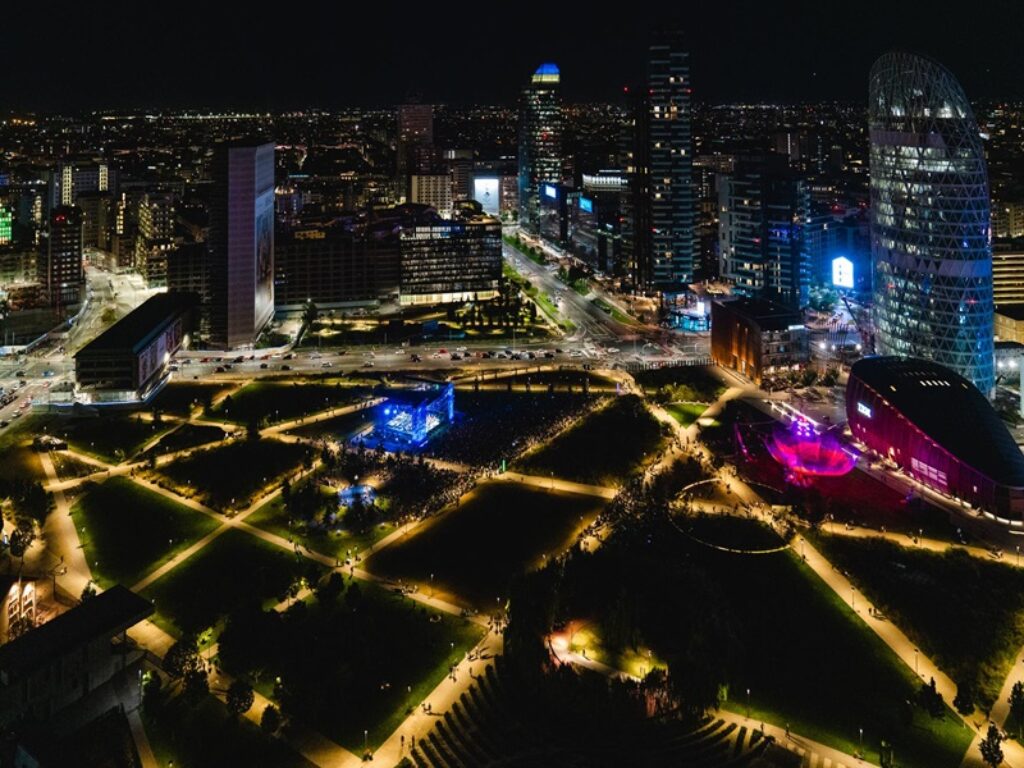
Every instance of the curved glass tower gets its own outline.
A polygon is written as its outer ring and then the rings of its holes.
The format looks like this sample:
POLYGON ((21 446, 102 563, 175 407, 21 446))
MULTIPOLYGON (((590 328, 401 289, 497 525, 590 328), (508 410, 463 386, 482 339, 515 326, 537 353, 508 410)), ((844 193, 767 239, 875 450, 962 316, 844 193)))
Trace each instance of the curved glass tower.
POLYGON ((949 367, 971 381, 987 396, 993 390, 993 304, 989 185, 979 132, 968 100, 954 76, 936 61, 899 51, 882 56, 871 69, 869 94, 871 226, 877 352, 884 354, 923 357, 949 367))

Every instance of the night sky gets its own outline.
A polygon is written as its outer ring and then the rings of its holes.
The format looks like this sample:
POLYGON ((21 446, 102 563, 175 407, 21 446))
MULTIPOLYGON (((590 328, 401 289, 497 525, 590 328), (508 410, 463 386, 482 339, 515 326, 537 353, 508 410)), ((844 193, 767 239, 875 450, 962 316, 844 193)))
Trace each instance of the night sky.
POLYGON ((562 2, 439 3, 407 2, 274 2, 269 14, 256 3, 140 1, 136 2, 9 3, 2 20, 4 76, 0 108, 57 111, 123 107, 282 108, 392 104, 415 91, 434 103, 512 103, 520 86, 541 60, 559 63, 568 100, 608 99, 642 73, 644 48, 651 30, 675 24, 689 40, 696 97, 714 103, 735 100, 791 102, 832 98, 864 101, 869 65, 878 54, 898 46, 933 55, 952 69, 972 97, 1024 97, 1024 3, 1002 0, 818 2, 730 0, 657 4, 629 0, 617 14, 605 11, 610 3, 562 2))

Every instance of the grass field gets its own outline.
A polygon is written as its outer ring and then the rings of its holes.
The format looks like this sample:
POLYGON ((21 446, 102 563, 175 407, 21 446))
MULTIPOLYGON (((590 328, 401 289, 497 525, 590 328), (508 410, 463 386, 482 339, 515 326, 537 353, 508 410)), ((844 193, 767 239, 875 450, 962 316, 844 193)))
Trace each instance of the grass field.
POLYGON ((162 704, 155 712, 143 710, 143 718, 145 729, 159 766, 177 766, 181 768, 216 768, 227 765, 243 765, 255 768, 313 768, 313 764, 294 752, 281 740, 267 737, 253 724, 246 720, 232 717, 223 704, 212 696, 207 696, 195 707, 179 696, 162 704))
POLYGON ((39 431, 64 438, 72 448, 106 462, 113 463, 132 458, 147 442, 169 431, 175 425, 168 423, 159 424, 134 416, 114 416, 76 418, 60 417, 44 417, 39 423, 39 431))
POLYGON ((335 530, 313 529, 307 530, 299 524, 289 525, 289 520, 282 497, 278 495, 253 512, 246 520, 250 524, 272 533, 298 542, 308 549, 342 560, 349 555, 362 551, 394 530, 394 526, 389 523, 381 523, 364 533, 354 533, 342 528, 335 530))
POLYGON ((114 477, 94 487, 76 501, 71 511, 94 579, 104 589, 118 583, 131 587, 147 573, 165 562, 217 527, 218 521, 178 504, 123 477, 114 477))
POLYGON ((695 422, 708 407, 705 403, 695 403, 673 402, 663 406, 668 413, 682 426, 686 427, 695 422))
POLYGON ((272 606, 285 597, 291 584, 315 568, 309 560, 297 556, 243 531, 228 530, 173 570, 143 590, 143 595, 154 601, 157 610, 152 620, 167 631, 176 635, 191 631, 198 632, 217 625, 223 616, 242 603, 254 600, 272 606))
MULTIPOLYGON (((750 688, 751 717, 785 727, 851 754, 858 749, 859 728, 863 728, 867 758, 876 763, 881 738, 893 744, 898 765, 931 768, 959 766, 972 736, 951 713, 936 721, 916 706, 910 712, 905 702, 915 700, 920 681, 834 592, 790 551, 769 555, 737 555, 702 546, 682 537, 677 551, 669 556, 686 557, 703 566, 721 589, 739 623, 739 634, 745 645, 742 671, 733 684, 732 710, 746 712, 746 696, 738 692, 750 688)), ((760 523, 735 518, 703 519, 694 522, 694 532, 704 539, 763 545, 766 538, 760 523)))
POLYGON ((186 423, 178 426, 161 438, 147 453, 164 454, 192 448, 223 440, 227 435, 226 431, 219 427, 186 423))
POLYGON ((981 705, 986 709, 995 701, 1024 641, 1024 573, 1008 564, 977 559, 960 550, 951 550, 943 554, 906 547, 878 538, 866 539, 832 535, 818 535, 816 540, 827 557, 845 570, 892 621, 896 622, 913 641, 958 683, 963 682, 973 685, 981 705))
POLYGON ((709 368, 701 366, 679 366, 650 369, 634 373, 634 379, 644 390, 646 394, 651 395, 661 392, 668 395, 674 400, 713 402, 725 391, 725 387, 711 372, 709 368))
POLYGON ((330 408, 357 402, 368 396, 367 389, 335 383, 306 384, 274 382, 255 382, 222 400, 217 408, 210 413, 211 417, 245 424, 253 417, 272 423, 298 418, 330 408))
POLYGON ((514 467, 528 474, 548 476, 588 483, 614 485, 639 470, 650 455, 658 451, 664 439, 660 423, 651 415, 638 397, 628 395, 616 398, 607 407, 597 410, 577 425, 521 458, 514 467))
POLYGON ((346 440, 365 427, 373 423, 374 409, 365 409, 330 418, 304 424, 289 430, 289 433, 305 438, 317 440, 324 438, 339 441, 346 440))
POLYGON ((594 519, 604 503, 601 499, 550 492, 505 482, 492 482, 480 486, 456 509, 427 523, 415 533, 392 544, 370 558, 366 566, 372 573, 417 581, 429 592, 432 573, 434 588, 469 601, 481 609, 492 608, 498 597, 506 598, 511 580, 521 571, 540 565, 544 556, 558 554, 573 541, 577 530, 594 519))
MULTIPOLYGON (((261 637, 240 659, 229 648, 249 635, 229 637, 234 632, 246 633, 228 622, 221 659, 230 671, 232 663, 254 664, 264 672, 258 686, 265 695, 274 695, 274 680, 281 679, 284 689, 276 692, 285 712, 296 721, 310 727, 359 755, 365 742, 372 750, 385 740, 448 674, 450 665, 459 661, 484 635, 483 628, 464 619, 433 611, 411 600, 370 583, 348 580, 342 597, 326 605, 314 598, 282 615, 263 617, 261 637)), ((245 675, 247 669, 234 670, 245 675)))
POLYGON ((239 509, 247 507, 258 492, 278 485, 282 478, 298 469, 311 451, 309 447, 267 439, 254 440, 236 440, 210 448, 198 450, 187 456, 181 457, 151 473, 158 483, 169 481, 178 491, 197 497, 206 504, 216 509, 239 509))
POLYGON ((32 446, 33 437, 37 432, 39 427, 46 423, 45 419, 35 416, 28 416, 20 419, 0 432, 0 481, 46 481, 46 476, 40 463, 39 456, 32 446))
POLYGON ((232 384, 209 383, 185 381, 172 381, 165 386, 150 403, 150 408, 172 414, 185 415, 189 414, 195 406, 202 407, 211 402, 220 395, 234 388, 232 384))

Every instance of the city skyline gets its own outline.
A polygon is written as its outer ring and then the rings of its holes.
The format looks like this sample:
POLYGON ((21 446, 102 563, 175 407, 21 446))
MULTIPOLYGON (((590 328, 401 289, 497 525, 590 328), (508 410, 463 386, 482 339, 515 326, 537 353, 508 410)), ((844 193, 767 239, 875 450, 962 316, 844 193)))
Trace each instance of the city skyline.
POLYGON ((275 19, 272 24, 225 9, 177 7, 172 15, 158 7, 132 8, 132 13, 118 13, 116 6, 101 15, 84 6, 44 12, 24 7, 10 9, 9 30, 46 29, 46 56, 34 34, 12 35, 6 50, 11 67, 4 100, 10 109, 50 111, 132 108, 187 108, 280 109, 394 104, 414 93, 433 103, 514 103, 523 79, 543 61, 555 61, 563 72, 566 101, 615 99, 622 86, 642 76, 643 53, 654 29, 678 28, 690 53, 695 100, 703 102, 760 101, 785 103, 834 99, 862 102, 867 99, 866 74, 873 60, 894 47, 933 56, 951 69, 974 98, 1024 96, 1024 86, 1016 75, 1024 66, 1024 56, 1012 32, 1024 21, 1024 11, 1008 1, 988 5, 986 14, 922 14, 916 9, 867 2, 857 9, 858 27, 846 10, 799 2, 767 6, 745 1, 721 6, 704 3, 681 10, 649 3, 647 12, 602 15, 526 4, 513 16, 484 23, 469 7, 449 6, 445 12, 402 25, 380 11, 362 9, 358 25, 340 8, 317 8, 275 19), (460 45, 435 45, 441 39, 460 39, 460 45), (946 33, 955 20, 957 35, 946 33))

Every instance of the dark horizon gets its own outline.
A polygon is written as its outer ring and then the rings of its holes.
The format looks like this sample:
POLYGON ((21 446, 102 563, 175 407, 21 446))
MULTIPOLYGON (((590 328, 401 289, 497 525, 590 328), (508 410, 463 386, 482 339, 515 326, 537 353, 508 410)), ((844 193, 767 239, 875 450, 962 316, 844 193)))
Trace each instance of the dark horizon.
POLYGON ((532 1, 516 5, 516 15, 483 16, 476 5, 454 4, 428 16, 417 14, 396 22, 403 10, 360 8, 358 18, 343 6, 312 5, 275 16, 184 2, 165 7, 114 2, 102 7, 77 4, 58 10, 16 6, 8 9, 4 105, 9 109, 57 113, 144 108, 171 109, 279 110, 394 105, 415 92, 434 104, 514 104, 519 89, 542 61, 555 61, 562 69, 565 98, 571 102, 608 101, 642 76, 645 46, 653 29, 680 28, 690 49, 694 99, 706 103, 793 103, 826 101, 865 102, 870 63, 887 50, 901 48, 931 55, 953 71, 972 100, 1024 97, 1024 49, 1019 46, 1018 31, 1024 24, 1024 8, 1006 0, 996 0, 975 13, 965 5, 955 14, 933 7, 926 11, 872 0, 860 4, 856 11, 798 0, 775 4, 737 0, 695 4, 682 10, 650 2, 634 13, 607 14, 596 8, 545 7, 532 1))

